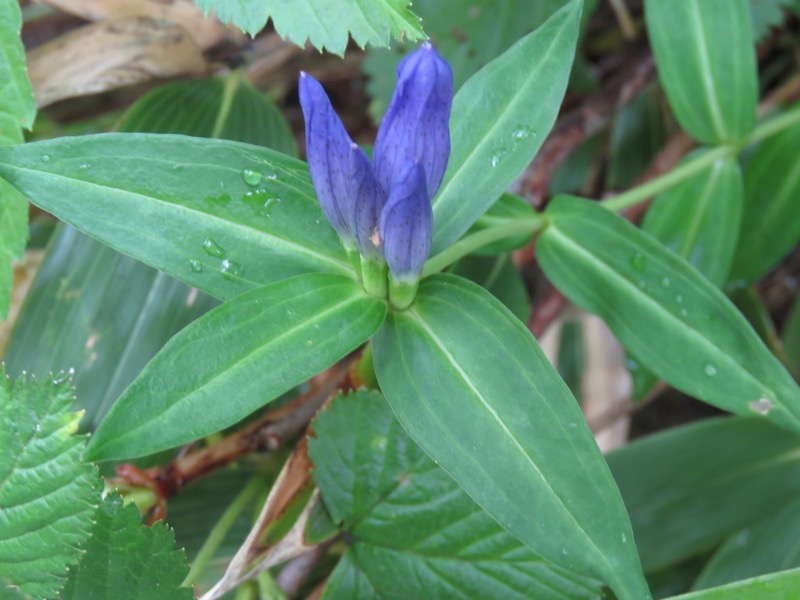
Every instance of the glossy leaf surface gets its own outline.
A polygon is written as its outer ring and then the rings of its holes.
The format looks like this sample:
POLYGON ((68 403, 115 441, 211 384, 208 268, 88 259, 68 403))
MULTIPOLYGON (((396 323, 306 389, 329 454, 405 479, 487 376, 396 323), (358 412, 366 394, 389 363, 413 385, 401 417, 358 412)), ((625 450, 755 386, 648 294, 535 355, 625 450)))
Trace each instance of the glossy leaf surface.
POLYGON ((179 587, 188 570, 183 551, 175 548, 174 533, 162 522, 155 523, 152 527, 145 526, 134 504, 124 505, 121 497, 115 495, 105 499, 95 513, 91 536, 83 548, 85 552, 78 566, 71 571, 65 586, 58 596, 60 600, 116 600, 122 596, 128 600, 192 600, 194 596, 192 589, 179 587))
POLYGON ((441 251, 464 233, 514 181, 534 157, 554 122, 559 110, 573 61, 582 8, 582 0, 572 0, 537 29, 520 40, 473 76, 463 85, 454 98, 450 125, 452 151, 440 192, 433 201, 434 215, 434 231, 433 254, 441 251))
POLYGON ((623 345, 657 376, 686 393, 726 410, 745 415, 759 415, 793 431, 800 431, 800 389, 729 300, 703 276, 671 251, 621 217, 590 201, 564 196, 553 199, 546 212, 549 224, 537 240, 537 257, 548 278, 576 305, 603 318, 623 345))
POLYGON ((683 0, 679 2, 667 2, 663 0, 645 0, 645 14, 648 34, 656 61, 659 77, 678 121, 691 136, 708 145, 742 140, 755 126, 755 112, 758 95, 757 75, 748 0, 683 0))
POLYGON ((391 313, 373 340, 376 375, 388 401, 404 428, 429 456, 448 472, 484 510, 538 554, 558 565, 608 582, 620 598, 648 597, 629 525, 619 494, 572 394, 551 366, 526 327, 484 289, 457 276, 440 274, 423 280, 415 304, 403 313, 391 313))
POLYGON ((53 140, 0 148, 0 174, 42 208, 115 248, 223 300, 245 291, 298 274, 317 271, 350 273, 341 244, 319 209, 305 164, 265 148, 232 142, 170 135, 134 134, 105 134, 53 140))
POLYGON ((407 0, 373 0, 366 2, 359 0, 293 0, 287 3, 280 0, 195 0, 206 13, 212 8, 223 22, 231 22, 254 37, 271 18, 278 34, 302 46, 308 40, 318 50, 326 50, 342 56, 346 48, 349 34, 358 45, 363 47, 367 44, 387 46, 390 38, 407 38, 413 40, 424 38, 419 19, 409 9, 411 3, 407 0))
POLYGON ((315 464, 314 475, 331 516, 353 539, 326 587, 323 598, 337 599, 365 597, 404 600, 408 598, 502 598, 511 600, 600 598, 599 583, 580 577, 548 564, 501 527, 407 436, 383 398, 377 393, 359 392, 335 399, 330 410, 321 412, 314 425, 315 437, 309 441, 309 454, 315 464))
MULTIPOLYGON (((727 279, 737 242, 742 218, 743 188, 741 171, 735 158, 723 158, 709 168, 686 180, 658 196, 646 213, 642 228, 694 266, 719 288, 727 279)), ((698 154, 692 154, 687 160, 695 159, 698 154)))
POLYGON ((81 555, 81 546, 89 536, 93 516, 99 496, 99 477, 95 466, 80 463, 80 457, 84 444, 83 437, 73 435, 77 430, 80 414, 68 412, 73 400, 70 381, 66 376, 56 380, 29 381, 19 379, 12 383, 0 367, 0 494, 0 581, 10 581, 28 595, 52 598, 64 583, 68 568, 78 562, 81 555))
POLYGON ((764 140, 746 166, 744 173, 745 198, 744 203, 743 226, 736 252, 730 278, 734 281, 754 282, 767 272, 800 241, 800 219, 797 214, 800 203, 800 162, 797 158, 800 154, 800 126, 795 126, 774 137, 764 140))
POLYGON ((644 568, 648 572, 656 571, 713 548, 729 536, 775 512, 800 493, 800 447, 796 436, 759 419, 734 417, 713 419, 677 428, 638 440, 608 455, 608 463, 617 482, 630 515, 644 568))
POLYGON ((381 324, 386 310, 383 302, 365 295, 359 284, 342 276, 322 274, 307 274, 246 293, 214 309, 184 329, 171 339, 118 400, 92 438, 86 453, 95 460, 141 456, 194 440, 232 425, 293 387, 326 368, 364 342, 381 324))
POLYGON ((788 600, 794 597, 800 587, 800 569, 794 569, 789 571, 763 576, 736 582, 724 586, 673 597, 676 600, 740 600, 744 598, 749 598, 761 600, 788 600))

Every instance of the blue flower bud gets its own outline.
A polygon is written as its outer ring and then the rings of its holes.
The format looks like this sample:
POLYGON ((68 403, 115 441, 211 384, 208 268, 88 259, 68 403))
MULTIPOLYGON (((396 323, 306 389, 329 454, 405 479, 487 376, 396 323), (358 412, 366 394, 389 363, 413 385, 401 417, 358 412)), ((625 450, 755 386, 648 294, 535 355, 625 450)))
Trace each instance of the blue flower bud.
POLYGON ((429 43, 425 43, 422 47, 404 59, 397 68, 398 79, 396 88, 384 119, 379 128, 374 151, 374 163, 378 180, 387 194, 391 195, 397 179, 403 177, 408 165, 419 164, 425 172, 427 196, 433 199, 442 181, 450 153, 449 119, 453 94, 453 75, 449 66, 429 43))
POLYGON ((353 217, 358 185, 354 182, 354 175, 365 168, 371 171, 371 166, 363 152, 354 158, 352 148, 354 144, 345 129, 343 124, 332 108, 330 101, 322 87, 314 78, 305 73, 301 73, 299 88, 300 101, 306 125, 306 150, 310 173, 322 210, 347 248, 355 246, 355 235, 353 229, 353 217))
POLYGON ((350 169, 353 191, 354 189, 352 223, 356 244, 361 255, 368 258, 383 260, 383 254, 380 247, 379 230, 379 221, 381 212, 386 202, 386 195, 376 179, 374 171, 370 162, 363 150, 356 144, 352 144, 350 155, 351 160, 350 169))
POLYGON ((392 191, 380 217, 380 232, 384 255, 394 280, 398 282, 413 282, 418 279, 423 266, 431 251, 433 214, 426 184, 426 173, 420 164, 412 164, 394 184, 392 191))

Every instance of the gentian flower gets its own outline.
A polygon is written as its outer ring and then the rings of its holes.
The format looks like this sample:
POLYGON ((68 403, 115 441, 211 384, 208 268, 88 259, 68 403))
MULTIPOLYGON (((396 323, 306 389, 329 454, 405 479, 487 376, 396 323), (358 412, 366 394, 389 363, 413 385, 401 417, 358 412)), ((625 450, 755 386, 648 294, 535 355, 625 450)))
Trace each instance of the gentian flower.
POLYGON ((300 79, 300 100, 306 124, 306 149, 311 177, 323 211, 350 253, 357 251, 361 256, 361 270, 366 291, 379 296, 386 296, 386 264, 391 273, 390 298, 398 308, 403 308, 412 302, 420 274, 431 248, 433 219, 431 202, 441 183, 450 153, 449 121, 453 92, 453 79, 450 67, 430 44, 426 44, 400 62, 397 71, 398 82, 392 99, 377 134, 372 163, 348 135, 320 84, 304 72, 300 79))

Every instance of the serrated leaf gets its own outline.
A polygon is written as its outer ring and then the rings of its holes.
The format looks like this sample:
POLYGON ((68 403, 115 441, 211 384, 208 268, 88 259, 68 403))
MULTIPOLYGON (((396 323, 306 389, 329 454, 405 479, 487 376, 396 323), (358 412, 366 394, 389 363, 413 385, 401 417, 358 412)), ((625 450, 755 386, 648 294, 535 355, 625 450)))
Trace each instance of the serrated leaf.
MULTIPOLYGON (((487 63, 505 51, 515 42, 538 27, 569 0, 474 0, 467 2, 461 0, 415 0, 413 7, 425 26, 425 31, 439 52, 452 67, 456 91, 474 73, 487 63)), ((399 43, 396 48, 388 49, 372 47, 368 49, 362 68, 369 79, 367 90, 372 98, 369 111, 376 123, 380 121, 389 102, 395 86, 397 65, 404 55, 412 49, 410 44, 399 43)))
POLYGON ((8 580, 24 592, 33 596, 51 598, 63 584, 69 567, 77 563, 81 555, 80 545, 89 537, 93 514, 99 497, 99 477, 95 466, 81 463, 80 456, 84 445, 82 436, 74 436, 81 414, 68 412, 73 400, 71 385, 66 376, 57 380, 27 381, 23 378, 11 383, 0 366, 0 505, 0 581, 8 580))
POLYGON ((699 590, 732 583, 741 579, 759 576, 792 568, 800 568, 800 549, 797 542, 800 537, 800 499, 793 499, 779 510, 764 515, 764 519, 730 536, 712 556, 693 585, 692 590, 699 590))
POLYGON ((623 345, 657 376, 686 393, 726 410, 744 415, 758 415, 792 431, 800 431, 800 389, 739 312, 724 295, 697 271, 671 251, 621 217, 590 201, 560 195, 550 203, 546 212, 548 224, 538 239, 536 251, 539 262, 548 277, 560 291, 578 306, 603 318, 623 345))
POLYGON ((775 512, 800 493, 800 454, 797 436, 766 422, 753 418, 724 417, 712 419, 676 428, 637 440, 607 456, 607 460, 628 509, 645 571, 654 572, 712 549, 729 536, 775 512))
POLYGON ((582 0, 572 0, 537 29, 520 40, 505 52, 484 67, 464 84, 454 98, 450 125, 452 151, 441 189, 433 201, 434 225, 433 254, 440 252, 464 233, 512 183, 532 160, 553 124, 560 108, 573 60, 579 30, 582 0))
POLYGON ((326 586, 323 598, 354 598, 365 597, 402 600, 409 598, 449 599, 454 598, 555 599, 600 598, 599 583, 576 576, 545 562, 502 528, 470 498, 442 469, 436 466, 404 432, 384 400, 378 393, 358 392, 337 399, 317 417, 314 427, 316 437, 309 440, 309 454, 315 465, 314 475, 332 519, 341 524, 351 543, 326 586))
POLYGON ((797 218, 800 194, 800 163, 797 159, 800 154, 800 126, 794 126, 762 142, 746 166, 744 172, 744 208, 742 220, 743 225, 730 274, 731 281, 753 283, 766 273, 788 252, 800 241, 800 219, 797 218))
MULTIPOLYGON (((20 37, 22 21, 19 3, 11 0, 0 1, 0 145, 23 142, 22 128, 31 129, 36 112, 36 107, 25 64, 25 53, 20 37)), ((27 239, 28 204, 26 199, 8 183, 0 179, 0 319, 5 319, 8 314, 10 295, 13 279, 11 261, 22 257, 27 239)))
POLYGON ((183 551, 176 550, 173 532, 161 521, 150 527, 143 525, 135 505, 124 505, 122 499, 115 495, 104 500, 96 512, 90 538, 83 546, 85 552, 77 568, 71 570, 67 583, 59 595, 59 600, 116 600, 123 596, 126 600, 192 600, 194 596, 192 589, 179 587, 188 570, 183 551))
POLYGON ((256 90, 241 73, 235 73, 224 78, 211 78, 175 82, 161 86, 141 98, 127 111, 118 128, 120 132, 169 133, 230 140, 264 146, 293 157, 297 157, 297 144, 288 124, 278 108, 264 95, 256 90))
POLYGON ((575 399, 550 364, 526 327, 483 288, 454 275, 438 274, 422 281, 414 305, 404 312, 390 313, 374 339, 375 372, 385 396, 404 428, 419 445, 466 490, 476 502, 510 532, 546 559, 569 570, 605 580, 620 598, 649 598, 639 564, 628 519, 618 492, 575 399))
POLYGON ((677 120, 691 136, 708 145, 742 140, 755 126, 758 85, 748 0, 683 0, 679 2, 667 2, 663 0, 645 0, 645 14, 648 34, 655 58, 659 76, 677 120))
POLYGON ((362 48, 367 45, 388 46, 390 38, 415 40, 425 38, 419 19, 408 8, 411 3, 407 0, 293 0, 289 2, 278 0, 195 0, 206 13, 212 8, 223 23, 232 22, 241 29, 253 36, 261 30, 271 18, 278 34, 303 47, 308 40, 318 51, 327 50, 335 54, 343 56, 348 40, 348 34, 362 48))
POLYGON ((380 325, 385 315, 385 303, 365 294, 360 284, 342 276, 323 274, 307 274, 248 292, 228 301, 192 323, 172 338, 125 391, 95 432, 87 449, 87 456, 97 460, 143 456, 194 440, 232 425, 295 386, 328 367, 367 340, 380 325))
POLYGON ((306 164, 266 148, 228 141, 167 135, 121 133, 66 138, 0 148, 0 173, 38 205, 103 242, 216 297, 226 299, 259 286, 309 272, 353 273, 340 242, 318 206, 306 164), (245 175, 256 184, 246 183, 245 175))

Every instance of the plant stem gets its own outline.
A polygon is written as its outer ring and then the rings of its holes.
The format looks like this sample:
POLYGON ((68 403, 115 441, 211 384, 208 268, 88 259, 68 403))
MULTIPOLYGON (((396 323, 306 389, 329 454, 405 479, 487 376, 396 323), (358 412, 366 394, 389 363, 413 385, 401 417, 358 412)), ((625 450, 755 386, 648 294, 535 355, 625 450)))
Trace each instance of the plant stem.
POLYGON ((540 214, 524 220, 510 221, 481 230, 473 234, 466 236, 427 261, 423 269, 422 277, 440 272, 461 258, 490 243, 509 237, 525 234, 532 235, 544 227, 545 221, 540 214))
POLYGON ((182 584, 184 586, 190 586, 196 582, 219 547, 238 517, 244 510, 262 491, 264 487, 264 480, 262 476, 257 475, 252 478, 228 507, 214 526, 204 542, 191 566, 190 570, 182 584))

